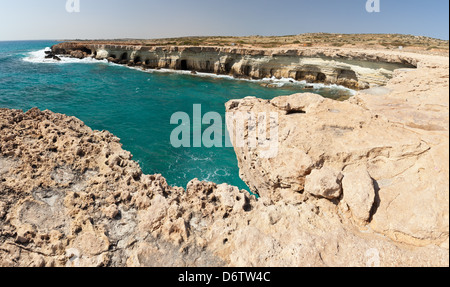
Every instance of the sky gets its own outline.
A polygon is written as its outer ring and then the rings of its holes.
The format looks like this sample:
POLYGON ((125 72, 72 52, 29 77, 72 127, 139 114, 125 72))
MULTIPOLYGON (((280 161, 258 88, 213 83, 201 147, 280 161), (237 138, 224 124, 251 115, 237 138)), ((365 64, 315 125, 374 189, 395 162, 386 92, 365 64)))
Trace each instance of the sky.
POLYGON ((449 40, 449 0, 380 0, 380 13, 370 13, 366 12, 366 0, 146 0, 0 0, 0 41, 11 40, 97 39, 136 38, 144 39, 189 36, 205 36, 292 35, 317 32, 336 33, 397 33, 431 37, 449 40), (66 1, 79 1, 81 11, 70 13, 66 10, 66 1))

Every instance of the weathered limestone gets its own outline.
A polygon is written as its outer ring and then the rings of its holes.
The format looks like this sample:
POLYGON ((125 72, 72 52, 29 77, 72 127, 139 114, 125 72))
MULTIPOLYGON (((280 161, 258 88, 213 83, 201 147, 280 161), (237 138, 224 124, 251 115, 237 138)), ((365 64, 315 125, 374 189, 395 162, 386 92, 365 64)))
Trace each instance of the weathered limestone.
POLYGON ((308 193, 318 197, 322 197, 331 200, 340 198, 342 192, 341 183, 343 177, 342 173, 336 171, 332 169, 325 167, 319 170, 313 170, 311 174, 306 177, 305 190, 308 193))
POLYGON ((78 58, 89 55, 98 59, 107 59, 112 62, 155 69, 160 68, 179 70, 190 70, 200 72, 231 75, 237 77, 247 77, 255 79, 272 78, 289 78, 311 82, 315 82, 337 84, 357 89, 363 89, 371 86, 384 85, 392 77, 394 68, 407 67, 415 67, 414 58, 399 56, 393 57, 379 52, 372 54, 357 52, 350 52, 342 49, 320 48, 306 48, 302 50, 276 49, 254 49, 215 47, 146 47, 131 45, 111 45, 76 42, 68 42, 53 46, 52 51, 57 54, 65 54, 78 58))
POLYGON ((348 205, 352 214, 357 220, 365 222, 369 221, 371 214, 371 212, 374 206, 376 196, 372 178, 370 176, 366 168, 360 166, 344 170, 344 177, 342 182, 342 186, 345 192, 344 193, 343 202, 348 205))
MULTIPOLYGON (((415 246, 426 246, 433 244, 448 248, 449 180, 448 157, 449 131, 449 73, 448 58, 436 56, 416 55, 418 70, 408 69, 397 70, 394 77, 385 87, 360 92, 348 101, 338 102, 315 95, 301 94, 277 98, 270 101, 251 98, 229 101, 226 111, 242 113, 279 113, 279 147, 277 156, 267 160, 258 156, 263 148, 247 146, 235 148, 242 177, 253 191, 274 202, 283 201, 287 194, 296 194, 300 203, 311 199, 310 194, 339 201, 339 209, 358 226, 369 224, 374 232, 387 236, 393 240, 415 246), (338 183, 335 179, 338 172, 343 172, 342 190, 343 198, 339 198, 338 183), (289 173, 285 173, 281 166, 294 169, 289 173)), ((249 136, 244 128, 244 136, 247 141, 249 136)))
POLYGON ((204 266, 221 266, 226 264, 227 256, 219 257, 213 250, 206 249, 211 238, 222 242, 226 235, 224 223, 214 224, 223 221, 225 217, 240 218, 252 210, 256 200, 249 193, 227 185, 219 185, 193 180, 186 190, 169 186, 161 175, 143 175, 137 163, 131 160, 131 154, 122 150, 118 139, 107 132, 92 131, 80 121, 74 118, 33 109, 25 113, 14 110, 0 109, 0 123, 2 127, 0 138, 0 266, 204 266), (220 234, 209 237, 204 234, 209 230, 220 234), (219 226, 218 231, 210 230, 219 226))
POLYGON ((20 111, 0 109, 0 171, 0 266, 367 266, 376 254, 382 266, 448 266, 448 247, 431 244, 421 247, 391 241, 372 232, 360 233, 349 218, 351 213, 341 213, 340 207, 326 199, 306 197, 287 188, 277 202, 264 197, 258 200, 247 192, 225 184, 220 185, 192 180, 185 189, 169 186, 161 175, 144 175, 129 153, 122 150, 118 139, 107 132, 92 131, 80 121, 74 118, 34 109, 26 113, 20 111))

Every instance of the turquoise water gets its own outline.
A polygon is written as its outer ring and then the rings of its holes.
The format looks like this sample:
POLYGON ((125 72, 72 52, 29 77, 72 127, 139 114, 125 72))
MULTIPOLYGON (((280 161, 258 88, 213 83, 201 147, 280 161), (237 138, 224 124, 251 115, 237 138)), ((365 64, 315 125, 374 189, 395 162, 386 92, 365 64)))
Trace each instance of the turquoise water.
MULTIPOLYGON (((135 160, 139 162, 144 172, 148 174, 160 173, 164 175, 170 184, 184 187, 193 178, 221 183, 225 182, 244 189, 248 189, 239 176, 236 157, 233 148, 173 148, 170 143, 170 135, 175 126, 169 124, 172 114, 180 111, 188 113, 192 117, 193 104, 201 104, 203 113, 213 111, 225 114, 224 104, 229 100, 252 96, 268 99, 281 95, 287 95, 303 91, 301 85, 286 85, 280 88, 266 88, 255 82, 209 77, 204 77, 171 73, 148 73, 97 61, 64 59, 62 63, 46 62, 42 59, 43 51, 36 52, 57 43, 41 41, 31 42, 0 42, 0 107, 27 110, 34 107, 78 117, 93 129, 110 131, 121 139, 124 148, 132 153, 135 160)), ((338 98, 347 92, 340 89, 316 89, 315 92, 331 97, 338 98)))

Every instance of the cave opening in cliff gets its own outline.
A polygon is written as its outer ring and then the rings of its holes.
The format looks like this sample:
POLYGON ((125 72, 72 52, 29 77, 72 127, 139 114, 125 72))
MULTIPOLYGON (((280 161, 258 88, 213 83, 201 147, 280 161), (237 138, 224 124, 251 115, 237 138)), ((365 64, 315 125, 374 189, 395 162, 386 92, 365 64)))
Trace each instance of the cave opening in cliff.
POLYGON ((180 69, 183 70, 188 70, 187 60, 181 60, 180 65, 180 69))
POLYGON ((142 61, 141 62, 141 57, 140 56, 136 56, 134 59, 134 63, 141 63, 142 61))
POLYGON ((120 60, 127 60, 128 56, 128 54, 127 53, 123 53, 121 56, 120 60))
POLYGON ((326 76, 324 73, 318 73, 317 78, 316 76, 316 81, 319 82, 325 82, 327 77, 326 76))
POLYGON ((93 54, 92 53, 92 50, 88 48, 84 47, 81 47, 79 50, 89 55, 93 54))
POLYGON ((252 67, 248 65, 246 66, 244 66, 243 69, 243 74, 246 76, 250 76, 252 69, 252 67))
MULTIPOLYGON (((297 71, 295 76, 295 80, 302 80, 304 77, 304 72, 302 71, 297 71)), ((271 77, 272 75, 272 70, 270 73, 271 77)))
POLYGON ((225 73, 229 74, 231 72, 233 64, 231 63, 226 63, 225 66, 225 73))
POLYGON ((358 81, 357 73, 351 70, 343 70, 339 71, 337 79, 342 79, 353 80, 358 81))

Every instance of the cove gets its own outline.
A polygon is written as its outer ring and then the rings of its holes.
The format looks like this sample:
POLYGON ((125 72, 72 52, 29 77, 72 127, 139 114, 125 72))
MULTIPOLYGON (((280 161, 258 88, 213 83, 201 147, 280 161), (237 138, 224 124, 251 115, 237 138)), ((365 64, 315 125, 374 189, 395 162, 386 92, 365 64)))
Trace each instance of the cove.
POLYGON ((175 148, 170 143, 170 136, 174 126, 170 124, 171 116, 177 112, 185 112, 192 118, 193 104, 201 104, 204 112, 213 111, 225 115, 225 103, 230 100, 252 96, 265 99, 302 92, 313 92, 336 99, 348 96, 349 91, 334 87, 318 87, 314 90, 304 89, 304 85, 287 83, 277 88, 262 87, 259 82, 171 73, 148 73, 98 61, 73 60, 60 63, 48 63, 40 61, 38 56, 28 61, 29 55, 56 43, 50 42, 0 42, 0 107, 28 110, 33 107, 77 117, 93 129, 109 131, 121 139, 124 149, 131 152, 146 174, 160 173, 166 177, 169 184, 184 187, 191 180, 196 178, 217 183, 227 183, 243 189, 249 189, 239 177, 239 171, 233 147, 209 148, 205 147, 175 148))

